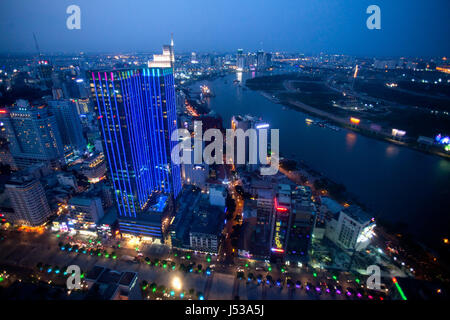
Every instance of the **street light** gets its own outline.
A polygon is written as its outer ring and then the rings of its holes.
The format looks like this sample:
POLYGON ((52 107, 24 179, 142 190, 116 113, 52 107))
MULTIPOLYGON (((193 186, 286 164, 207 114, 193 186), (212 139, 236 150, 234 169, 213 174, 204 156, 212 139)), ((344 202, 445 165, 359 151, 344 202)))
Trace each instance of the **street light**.
POLYGON ((172 280, 172 285, 177 291, 181 290, 182 286, 182 284, 180 278, 176 277, 175 276, 172 280))

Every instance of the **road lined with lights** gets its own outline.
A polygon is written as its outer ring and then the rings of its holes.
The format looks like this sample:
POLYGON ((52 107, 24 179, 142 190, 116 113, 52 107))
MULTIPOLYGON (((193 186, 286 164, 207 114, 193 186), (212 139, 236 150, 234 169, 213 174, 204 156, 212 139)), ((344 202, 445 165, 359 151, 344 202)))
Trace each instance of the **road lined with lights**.
POLYGON ((120 258, 124 253, 133 254, 137 258, 140 252, 129 248, 115 248, 115 259, 110 249, 92 249, 92 254, 86 250, 71 246, 72 250, 68 251, 67 242, 60 246, 61 239, 52 234, 10 233, 1 245, 0 256, 0 261, 14 265, 19 265, 34 269, 39 262, 52 268, 51 273, 63 272, 61 268, 73 264, 78 265, 85 273, 97 264, 115 270, 137 272, 139 281, 143 279, 161 284, 169 288, 173 285, 172 280, 174 275, 178 277, 184 288, 192 289, 203 294, 205 299, 232 299, 238 296, 243 299, 342 299, 344 294, 349 299, 363 298, 370 299, 367 293, 357 298, 357 290, 365 290, 359 284, 348 282, 348 277, 344 274, 337 274, 332 276, 326 272, 311 272, 304 268, 276 269, 269 266, 259 272, 255 270, 265 264, 261 262, 235 266, 215 266, 216 261, 207 255, 201 254, 176 252, 172 255, 146 261, 141 254, 139 259, 131 261, 125 261, 120 258), (205 263, 204 267, 199 268, 199 262, 205 263), (242 277, 236 276, 239 269, 242 277), (162 261, 166 261, 167 267, 164 267, 162 261))

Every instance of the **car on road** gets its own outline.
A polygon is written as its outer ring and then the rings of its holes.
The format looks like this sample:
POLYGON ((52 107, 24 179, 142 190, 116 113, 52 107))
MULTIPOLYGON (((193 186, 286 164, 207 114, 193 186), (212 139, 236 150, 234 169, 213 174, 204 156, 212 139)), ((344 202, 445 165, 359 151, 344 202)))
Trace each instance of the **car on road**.
POLYGON ((335 292, 336 294, 341 295, 343 292, 343 290, 341 286, 340 285, 336 285, 338 286, 335 286, 335 292))
POLYGON ((351 298, 356 296, 356 291, 350 287, 348 287, 346 291, 346 294, 348 298, 351 298))

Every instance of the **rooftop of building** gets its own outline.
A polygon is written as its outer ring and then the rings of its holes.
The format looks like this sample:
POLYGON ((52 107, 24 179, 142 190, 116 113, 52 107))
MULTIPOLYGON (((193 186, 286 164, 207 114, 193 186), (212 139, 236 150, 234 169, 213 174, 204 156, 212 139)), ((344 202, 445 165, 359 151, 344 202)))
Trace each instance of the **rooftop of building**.
POLYGON ((90 197, 86 195, 87 196, 75 196, 71 198, 68 202, 69 205, 80 206, 90 206, 92 203, 96 198, 94 197, 90 197))
POLYGON ((227 189, 225 185, 223 184, 215 183, 213 184, 209 184, 209 187, 210 191, 212 190, 220 192, 225 192, 223 193, 227 192, 227 189))
POLYGON ((284 182, 279 180, 285 175, 279 175, 261 176, 257 171, 249 172, 242 168, 238 167, 237 169, 240 178, 243 183, 251 186, 251 188, 256 189, 262 188, 263 189, 271 189, 276 188, 279 182, 284 182))
POLYGON ((256 221, 249 220, 245 220, 242 225, 240 235, 238 242, 238 249, 243 250, 249 253, 251 257, 266 257, 268 253, 268 241, 269 241, 268 237, 263 237, 262 226, 257 224, 256 221))
POLYGON ((118 288, 119 287, 115 284, 95 283, 89 290, 86 295, 86 300, 108 300, 112 299, 118 288))
POLYGON ((152 212, 161 213, 165 210, 166 207, 168 202, 169 196, 165 194, 160 194, 150 200, 151 202, 150 206, 148 210, 152 212))
POLYGON ((86 299, 94 299, 107 300, 111 299, 116 292, 120 286, 125 286, 130 290, 137 278, 137 273, 128 271, 122 272, 99 266, 94 266, 88 273, 85 280, 95 282, 88 292, 86 299))
POLYGON ((271 189, 258 189, 257 192, 257 197, 259 198, 272 199, 275 193, 276 192, 272 189, 274 188, 269 188, 271 189))
POLYGON ((133 282, 136 278, 137 276, 135 272, 130 272, 126 271, 128 272, 124 272, 122 276, 119 281, 119 284, 127 287, 131 286, 133 282))
POLYGON ((286 193, 291 192, 291 186, 289 184, 285 184, 281 183, 278 186, 278 192, 284 192, 286 193))
POLYGON ((37 179, 31 176, 19 175, 15 175, 17 176, 12 176, 7 182, 5 185, 6 186, 26 186, 36 182, 38 180, 37 179))
POLYGON ((120 221, 128 221, 131 223, 140 223, 150 225, 155 225, 160 226, 163 218, 167 215, 169 207, 171 207, 169 204, 172 198, 167 194, 156 192, 150 196, 148 201, 147 208, 144 212, 138 213, 136 217, 132 217, 122 216, 119 217, 120 221))
POLYGON ((117 208, 114 206, 113 206, 107 210, 104 215, 100 220, 98 224, 99 225, 112 225, 116 222, 118 217, 117 214, 117 208))
POLYGON ((308 186, 299 185, 297 186, 296 186, 293 192, 293 193, 298 195, 302 197, 311 197, 312 193, 312 191, 310 187, 308 186))
POLYGON ((210 205, 208 199, 206 195, 202 195, 202 198, 194 210, 194 214, 191 228, 190 232, 217 235, 221 233, 226 213, 224 207, 218 206, 214 206, 210 205))
POLYGON ((86 278, 86 280, 89 280, 96 281, 100 276, 105 269, 104 267, 96 266, 95 266, 87 273, 86 278))
POLYGON ((295 201, 293 212, 310 212, 312 213, 316 211, 316 208, 314 203, 310 200, 302 200, 298 201, 295 201))
POLYGON ((97 282, 108 284, 117 284, 120 280, 122 276, 123 273, 118 271, 112 270, 105 268, 100 276, 97 280, 97 282))
POLYGON ((189 240, 189 234, 190 228, 192 224, 193 215, 193 208, 195 208, 202 194, 200 189, 194 186, 190 185, 185 185, 182 190, 182 191, 177 200, 177 208, 175 218, 171 225, 171 230, 175 231, 176 239, 182 243, 187 244, 189 240))
POLYGON ((352 205, 348 207, 343 209, 342 211, 354 220, 361 224, 362 224, 366 223, 370 221, 374 218, 367 213, 360 207, 355 205, 352 205))
POLYGON ((90 73, 108 73, 112 72, 114 73, 131 72, 139 71, 146 72, 150 70, 154 70, 157 71, 162 72, 163 75, 168 69, 172 70, 172 67, 149 67, 145 66, 147 67, 132 67, 112 68, 102 68, 94 69, 87 71, 90 73))
POLYGON ((246 199, 244 203, 243 218, 247 219, 254 218, 258 217, 257 216, 257 202, 256 200, 248 199, 247 201, 246 199))
POLYGON ((327 207, 329 211, 333 214, 335 214, 341 211, 344 207, 342 206, 336 201, 328 197, 320 197, 321 203, 327 207))

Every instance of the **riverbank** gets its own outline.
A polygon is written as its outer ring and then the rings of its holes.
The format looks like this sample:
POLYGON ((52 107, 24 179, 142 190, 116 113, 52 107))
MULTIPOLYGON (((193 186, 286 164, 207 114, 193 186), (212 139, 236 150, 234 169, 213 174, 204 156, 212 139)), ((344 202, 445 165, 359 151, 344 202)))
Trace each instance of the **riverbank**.
POLYGON ((450 160, 450 154, 424 147, 416 142, 411 142, 400 140, 393 139, 393 138, 382 133, 378 133, 374 131, 364 127, 355 125, 351 125, 348 123, 348 119, 344 119, 340 118, 316 108, 307 105, 301 102, 297 101, 286 101, 280 100, 278 103, 294 109, 298 109, 305 113, 310 114, 325 120, 332 122, 337 125, 341 127, 358 133, 366 136, 372 138, 388 142, 403 147, 407 147, 417 151, 423 152, 432 155, 436 155, 441 157, 447 160, 450 160))
MULTIPOLYGON (((391 262, 400 270, 411 277, 432 282, 438 279, 444 283, 448 284, 450 280, 449 255, 438 248, 431 248, 408 233, 404 233, 398 230, 395 226, 384 220, 376 216, 376 236, 373 241, 374 246, 382 248, 384 253, 392 259, 391 262)), ((294 163, 295 165, 285 169, 280 166, 280 172, 290 180, 297 184, 309 186, 316 198, 321 197, 328 197, 340 203, 344 208, 353 205, 357 205, 367 212, 371 213, 370 209, 368 208, 345 189, 345 185, 343 188, 334 188, 333 186, 342 186, 321 173, 311 168, 301 160, 297 160, 285 159, 285 161, 294 163)))
MULTIPOLYGON (((346 112, 341 109, 333 108, 330 101, 337 101, 338 97, 337 93, 322 92, 326 86, 322 85, 320 81, 313 82, 314 86, 309 86, 300 91, 293 83, 299 79, 294 79, 288 74, 282 76, 266 77, 250 79, 246 82, 246 86, 252 90, 257 92, 270 101, 277 104, 281 104, 294 110, 298 110, 331 122, 336 125, 359 133, 370 138, 384 141, 389 143, 408 148, 431 155, 436 155, 450 161, 450 152, 445 152, 442 145, 419 143, 415 134, 408 136, 393 136, 393 128, 401 128, 406 127, 406 132, 413 131, 411 125, 399 124, 397 122, 399 116, 397 110, 395 116, 392 114, 386 116, 387 118, 379 119, 379 109, 377 117, 375 111, 365 112, 361 111, 355 112, 346 112), (303 96, 307 101, 302 101, 303 96), (350 121, 353 116, 354 122, 350 121)), ((420 121, 416 116, 415 121, 420 121)), ((418 122, 418 126, 422 123, 418 122)), ((393 109, 388 112, 391 113, 393 109)), ((409 112, 416 112, 412 110, 409 112)))

